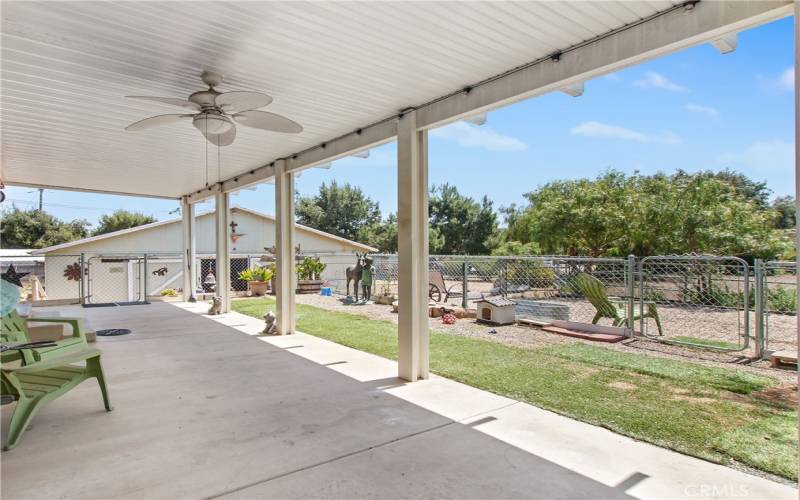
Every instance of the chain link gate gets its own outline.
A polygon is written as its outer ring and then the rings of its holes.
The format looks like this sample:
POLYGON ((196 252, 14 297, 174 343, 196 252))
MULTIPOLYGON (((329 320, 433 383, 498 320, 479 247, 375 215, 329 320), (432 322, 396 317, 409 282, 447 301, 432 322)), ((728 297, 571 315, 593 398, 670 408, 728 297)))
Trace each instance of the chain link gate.
POLYGON ((757 356, 765 359, 773 352, 783 350, 796 350, 797 346, 797 263, 790 261, 764 261, 757 258, 754 264, 754 272, 756 283, 756 319, 755 323, 757 356))
POLYGON ((148 259, 147 254, 81 254, 80 261, 81 276, 80 287, 80 302, 85 307, 97 307, 115 305, 130 305, 147 303, 147 281, 148 259))
POLYGON ((750 267, 745 260, 735 257, 693 256, 653 256, 640 259, 638 276, 639 283, 638 308, 641 333, 651 339, 672 343, 725 351, 742 351, 750 346, 751 307, 756 295, 751 289, 750 267), (658 322, 652 315, 653 310, 657 313, 658 322))

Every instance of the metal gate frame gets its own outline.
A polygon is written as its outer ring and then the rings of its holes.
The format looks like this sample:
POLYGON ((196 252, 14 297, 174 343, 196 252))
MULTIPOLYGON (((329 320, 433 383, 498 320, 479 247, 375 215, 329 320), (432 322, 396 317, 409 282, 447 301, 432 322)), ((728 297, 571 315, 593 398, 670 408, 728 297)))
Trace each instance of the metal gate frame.
POLYGON ((737 352, 746 350, 749 346, 750 336, 750 300, 749 295, 751 278, 750 267, 746 261, 738 257, 724 256, 673 255, 675 256, 648 256, 641 259, 638 266, 639 296, 640 331, 643 335, 652 340, 664 343, 680 345, 685 345, 707 349, 729 352, 737 352), (742 266, 742 275, 744 287, 743 294, 743 302, 744 324, 743 331, 737 336, 744 341, 736 348, 728 348, 705 345, 689 342, 664 338, 660 336, 646 334, 646 318, 644 318, 645 298, 645 277, 644 268, 647 263, 654 261, 682 261, 735 262, 742 266))
POLYGON ((139 254, 119 254, 105 253, 88 256, 84 253, 81 253, 80 257, 81 279, 79 288, 81 305, 86 308, 93 307, 122 306, 132 305, 149 304, 146 293, 147 287, 147 279, 148 257, 147 253, 139 254), (91 261, 94 259, 108 259, 111 258, 129 261, 134 260, 136 265, 140 270, 138 278, 137 276, 136 300, 130 301, 104 302, 92 302, 92 295, 91 261))

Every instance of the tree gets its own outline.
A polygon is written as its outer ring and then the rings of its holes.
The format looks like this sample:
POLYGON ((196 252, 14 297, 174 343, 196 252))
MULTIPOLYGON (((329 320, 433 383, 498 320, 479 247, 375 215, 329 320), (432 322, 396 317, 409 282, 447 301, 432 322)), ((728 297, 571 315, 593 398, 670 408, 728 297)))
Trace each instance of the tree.
POLYGON ((89 225, 88 221, 78 219, 68 222, 64 222, 45 212, 34 209, 28 210, 21 210, 13 206, 12 209, 4 214, 0 231, 0 239, 4 248, 43 248, 64 243, 86 237, 88 233, 87 229, 89 225))
POLYGON ((718 177, 707 173, 689 174, 680 171, 672 176, 661 174, 646 176, 635 174, 630 176, 610 170, 593 180, 586 179, 552 182, 526 195, 529 205, 507 217, 510 223, 505 236, 505 242, 536 243, 543 253, 598 256, 633 254, 637 255, 703 253, 771 258, 783 251, 784 241, 776 236, 773 227, 778 212, 762 205, 752 194, 744 195, 726 176, 718 177))
POLYGON ((380 221, 364 227, 359 231, 358 240, 371 246, 378 248, 381 253, 396 253, 398 248, 397 231, 397 218, 395 214, 390 214, 385 221, 380 221))
POLYGON ((785 196, 783 197, 778 197, 773 201, 772 208, 778 212, 778 217, 776 220, 776 229, 792 229, 796 227, 796 209, 794 196, 785 196))
POLYGON ((429 206, 431 252, 446 254, 487 254, 486 240, 497 230, 497 217, 492 207, 492 203, 485 195, 479 203, 469 197, 460 194, 455 186, 444 184, 438 187, 434 186, 431 191, 429 206), (440 246, 436 245, 440 237, 442 241, 440 246))
POLYGON ((761 207, 765 207, 769 206, 769 199, 771 192, 766 183, 752 180, 742 173, 736 172, 729 169, 725 169, 718 172, 709 171, 705 171, 694 174, 689 174, 682 170, 678 170, 675 176, 677 180, 683 177, 707 177, 723 181, 733 187, 735 191, 746 199, 754 202, 761 207))
POLYGON ((299 197, 296 204, 297 222, 347 239, 355 240, 368 228, 380 222, 381 216, 378 204, 365 195, 360 188, 352 186, 348 183, 341 187, 334 180, 328 185, 323 182, 317 195, 312 197, 299 197))
POLYGON ((151 223, 156 222, 156 218, 137 212, 131 212, 120 208, 109 215, 102 215, 99 220, 98 227, 93 231, 93 235, 99 235, 151 223))

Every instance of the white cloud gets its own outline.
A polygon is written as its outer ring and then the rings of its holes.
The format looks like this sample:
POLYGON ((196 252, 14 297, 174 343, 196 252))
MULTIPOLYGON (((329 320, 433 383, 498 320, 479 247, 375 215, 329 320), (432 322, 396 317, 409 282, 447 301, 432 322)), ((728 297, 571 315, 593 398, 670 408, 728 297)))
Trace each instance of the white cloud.
POLYGON ((642 88, 656 88, 676 92, 689 92, 688 88, 673 82, 661 74, 654 72, 646 72, 644 78, 633 82, 633 85, 642 88))
POLYGON ((706 115, 709 118, 717 118, 719 114, 718 110, 716 108, 695 104, 687 104, 685 107, 686 110, 693 113, 698 113, 706 115))
POLYGON ((793 90, 794 86, 795 78, 795 68, 786 68, 777 81, 778 86, 783 89, 789 91, 793 90))
POLYGON ((791 67, 787 67, 779 76, 767 77, 760 74, 756 76, 758 80, 766 89, 776 91, 791 91, 794 89, 795 69, 791 67))
POLYGON ((436 137, 456 141, 461 147, 472 148, 480 148, 492 151, 521 151, 527 149, 527 145, 519 139, 512 137, 503 135, 496 132, 490 128, 485 126, 478 126, 463 122, 456 122, 441 128, 431 130, 430 134, 436 137))
POLYGON ((794 168, 794 145, 779 139, 755 142, 742 151, 736 152, 727 152, 720 155, 719 162, 729 166, 740 166, 753 168, 759 171, 770 171, 793 172, 794 168))
POLYGON ((676 135, 670 132, 662 134, 650 134, 625 128, 620 126, 612 125, 594 121, 582 123, 569 131, 574 135, 579 135, 589 137, 607 138, 614 139, 628 140, 637 142, 648 143, 679 144, 682 143, 682 139, 676 135))

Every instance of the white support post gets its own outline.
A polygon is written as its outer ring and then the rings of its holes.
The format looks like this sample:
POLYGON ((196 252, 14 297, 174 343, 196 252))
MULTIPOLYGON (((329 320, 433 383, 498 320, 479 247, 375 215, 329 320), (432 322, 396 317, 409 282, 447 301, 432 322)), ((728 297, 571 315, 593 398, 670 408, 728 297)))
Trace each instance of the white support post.
POLYGON ((278 160, 275 166, 276 240, 276 316, 278 332, 282 335, 291 334, 295 332, 295 299, 296 283, 295 260, 295 234, 294 173, 286 170, 286 161, 278 160))
POLYGON ((181 201, 182 227, 182 255, 183 269, 182 273, 183 277, 183 301, 196 302, 195 294, 197 270, 195 269, 196 253, 195 220, 195 213, 194 204, 188 202, 187 198, 183 197, 181 201))
POLYGON ((215 196, 216 206, 215 210, 216 240, 216 295, 221 298, 222 303, 220 312, 225 313, 230 310, 230 259, 228 229, 229 231, 229 194, 221 190, 215 191, 215 196))
POLYGON ((428 273, 428 202, 427 159, 427 130, 417 131, 416 111, 406 113, 399 119, 397 132, 398 168, 398 249, 399 271, 398 283, 399 323, 398 333, 399 377, 409 381, 427 378, 429 373, 428 273))
MULTIPOLYGON (((795 75, 794 88, 795 142, 795 197, 796 213, 800 215, 800 0, 794 0, 794 59, 795 75)), ((796 258, 798 264, 796 272, 798 289, 800 287, 800 258, 796 258)), ((800 256, 800 232, 797 231, 796 246, 797 255, 800 256)), ((797 328, 798 352, 798 356, 800 356, 800 322, 798 322, 797 328)), ((798 306, 800 306, 800 294, 798 294, 798 306)))

